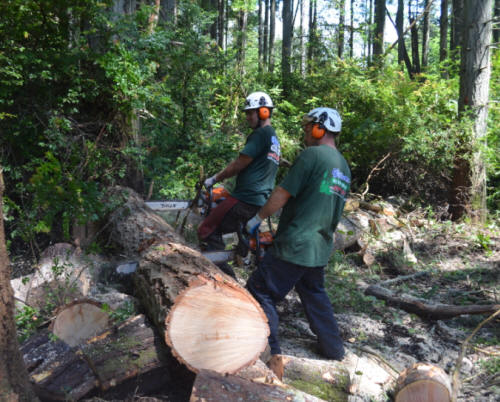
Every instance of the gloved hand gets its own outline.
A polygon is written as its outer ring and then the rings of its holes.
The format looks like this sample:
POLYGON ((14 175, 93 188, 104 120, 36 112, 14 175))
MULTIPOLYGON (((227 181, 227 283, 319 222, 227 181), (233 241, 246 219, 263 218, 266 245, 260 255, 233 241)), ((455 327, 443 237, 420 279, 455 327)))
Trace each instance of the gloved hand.
POLYGON ((211 176, 213 177, 207 178, 204 182, 204 187, 208 189, 209 188, 213 186, 216 182, 216 175, 211 176))
POLYGON ((246 231, 251 235, 255 235, 255 234, 263 220, 257 213, 256 215, 247 222, 246 227, 246 231))

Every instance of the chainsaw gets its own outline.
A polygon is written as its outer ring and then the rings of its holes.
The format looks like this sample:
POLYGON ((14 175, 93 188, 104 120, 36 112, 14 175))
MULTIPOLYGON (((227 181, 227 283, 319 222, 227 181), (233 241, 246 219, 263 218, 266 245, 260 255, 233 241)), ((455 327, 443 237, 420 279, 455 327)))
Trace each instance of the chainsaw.
MULTIPOLYGON (((187 210, 179 230, 182 235, 188 215, 191 211, 204 217, 208 216, 213 208, 226 199, 231 194, 223 186, 211 187, 203 191, 203 182, 201 179, 196 186, 196 196, 191 200, 146 201, 146 205, 153 210, 158 212, 173 211, 178 211, 176 222, 178 221, 181 212, 187 210)), ((239 242, 244 244, 249 251, 256 256, 257 264, 262 259, 266 249, 272 244, 273 236, 270 218, 268 218, 268 222, 269 231, 263 232, 257 231, 255 235, 249 237, 242 224, 238 229, 237 234, 239 242)), ((236 256, 236 250, 218 250, 214 251, 203 251, 202 254, 212 262, 218 264, 233 260, 236 256)))

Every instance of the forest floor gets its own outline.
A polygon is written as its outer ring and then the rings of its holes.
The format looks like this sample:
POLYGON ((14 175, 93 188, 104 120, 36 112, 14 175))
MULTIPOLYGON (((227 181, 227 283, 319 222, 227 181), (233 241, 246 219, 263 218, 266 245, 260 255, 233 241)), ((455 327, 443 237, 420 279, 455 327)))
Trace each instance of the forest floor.
MULTIPOLYGON (((361 238, 361 246, 334 253, 326 270, 325 286, 332 302, 347 351, 355 354, 368 353, 392 367, 393 377, 416 362, 427 362, 440 367, 452 376, 465 340, 489 315, 464 315, 444 320, 429 320, 391 306, 383 301, 364 294, 364 290, 371 284, 380 284, 396 294, 421 298, 430 304, 442 303, 451 305, 500 304, 500 224, 498 220, 487 225, 441 221, 428 210, 415 210, 410 213, 399 214, 397 219, 400 224, 384 230, 366 231, 361 238), (384 281, 404 276, 408 279, 390 283, 384 281)), ((464 358, 461 359, 459 401, 500 401, 500 321, 497 317, 481 327, 468 344, 464 358)), ((309 327, 296 293, 292 292, 278 306, 280 317, 280 339, 284 355, 324 360, 316 351, 315 337, 309 327)), ((30 272, 29 263, 25 259, 11 256, 14 277, 30 272)), ((240 282, 244 285, 255 264, 234 268, 240 282)), ((194 229, 199 221, 196 216, 185 228, 185 236, 188 242, 195 242, 194 229)), ((139 400, 147 395, 132 395, 129 400, 139 400)), ((152 400, 172 400, 156 394, 152 400)), ((327 399, 319 390, 316 396, 327 399)), ((392 400, 392 394, 387 394, 386 401, 392 400)), ((312 393, 310 389, 303 390, 312 393)))
MULTIPOLYGON (((432 305, 439 303, 450 305, 500 304, 500 221, 493 221, 486 225, 442 221, 430 210, 415 209, 410 213, 397 213, 398 225, 377 225, 377 230, 365 232, 361 238, 362 248, 353 247, 333 255, 326 270, 325 287, 330 296, 347 350, 359 355, 360 351, 371 353, 391 365, 396 375, 416 362, 426 362, 440 367, 452 377, 464 341, 488 315, 465 315, 443 320, 429 320, 388 305, 383 301, 364 294, 364 290, 371 284, 381 284, 397 295, 417 297, 432 305), (408 279, 385 286, 384 281, 407 276, 408 279)), ((459 401, 500 401, 500 321, 498 317, 481 327, 469 343, 464 357, 461 361, 459 401)), ((316 350, 315 336, 310 329, 297 294, 293 291, 278 306, 280 317, 280 338, 283 354, 323 360, 316 350)), ((243 286, 255 264, 233 268, 243 286)), ((188 224, 186 238, 194 238, 188 224)), ((373 219, 381 216, 372 212, 373 219)))

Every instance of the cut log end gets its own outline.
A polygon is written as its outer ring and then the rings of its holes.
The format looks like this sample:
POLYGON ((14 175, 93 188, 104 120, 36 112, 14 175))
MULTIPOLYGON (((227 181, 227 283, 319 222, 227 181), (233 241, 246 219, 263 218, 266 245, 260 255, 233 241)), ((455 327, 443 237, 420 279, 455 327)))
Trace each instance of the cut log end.
POLYGON ((397 381, 395 402, 449 402, 451 399, 451 386, 450 381, 446 373, 440 368, 429 364, 417 363, 402 372, 397 381))
POLYGON ((102 308, 100 303, 90 300, 85 299, 76 301, 62 307, 58 311, 55 319, 50 328, 55 335, 72 347, 77 345, 101 332, 108 327, 109 321, 109 315, 102 308))
POLYGON ((200 277, 191 283, 185 291, 179 295, 166 320, 166 341, 172 349, 174 355, 192 371, 197 372, 202 369, 212 370, 221 373, 227 373, 232 374, 256 361, 261 352, 266 348, 269 331, 266 317, 260 306, 245 289, 236 286, 230 282, 213 280, 200 277))

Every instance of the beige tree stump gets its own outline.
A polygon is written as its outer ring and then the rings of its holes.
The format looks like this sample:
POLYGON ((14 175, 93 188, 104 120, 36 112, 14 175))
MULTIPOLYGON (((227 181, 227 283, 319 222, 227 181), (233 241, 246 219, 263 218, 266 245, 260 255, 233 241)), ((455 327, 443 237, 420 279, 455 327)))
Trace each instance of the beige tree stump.
POLYGON ((451 383, 447 374, 439 367, 423 363, 417 363, 402 372, 397 380, 395 392, 395 402, 447 402, 451 401, 451 383))

